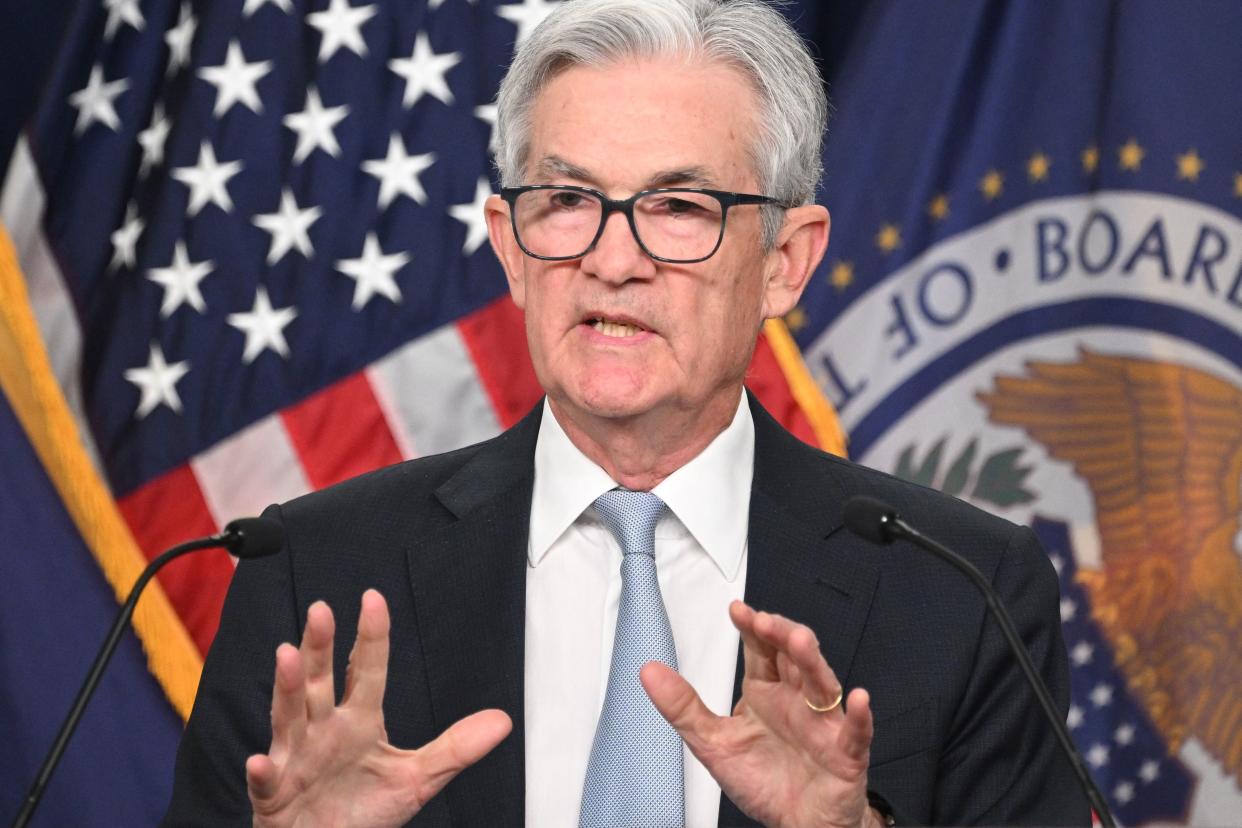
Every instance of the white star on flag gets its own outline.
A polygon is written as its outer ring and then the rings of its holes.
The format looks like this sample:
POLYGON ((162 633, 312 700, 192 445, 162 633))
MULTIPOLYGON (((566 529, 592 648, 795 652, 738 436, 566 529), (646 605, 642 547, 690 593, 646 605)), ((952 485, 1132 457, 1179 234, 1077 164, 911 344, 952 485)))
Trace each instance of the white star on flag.
POLYGON ((1084 713, 1082 709, 1075 705, 1071 705, 1068 712, 1066 722, 1067 726, 1071 729, 1075 729, 1082 724, 1084 717, 1084 713))
POLYGON ((494 153, 496 149, 496 141, 495 128, 498 117, 498 107, 494 104, 477 105, 474 109, 474 115, 488 125, 489 130, 488 151, 494 153))
POLYGON ((1100 708, 1107 706, 1113 701, 1113 690, 1109 685, 1102 683, 1098 683, 1090 692, 1089 697, 1095 707, 1100 708))
POLYGON ((138 0, 104 0, 104 6, 108 13, 108 17, 105 26, 105 39, 110 41, 122 22, 139 31, 145 27, 145 20, 140 10, 138 0))
POLYGON ((171 172, 173 177, 189 186, 191 190, 187 213, 188 217, 193 217, 208 203, 214 203, 226 212, 232 212, 233 204, 227 189, 227 182, 243 169, 242 161, 219 163, 209 142, 205 140, 201 143, 200 155, 195 166, 174 168, 171 172))
POLYGON ((367 46, 360 27, 378 12, 375 5, 351 7, 347 0, 331 0, 329 7, 326 11, 311 13, 306 16, 307 23, 320 31, 322 36, 318 59, 320 63, 325 63, 342 47, 348 48, 360 57, 367 56, 367 46))
POLYGON ((148 271, 147 278, 163 287, 165 291, 160 311, 161 318, 167 318, 183 304, 188 304, 200 314, 206 312, 206 305, 198 284, 214 270, 214 261, 190 262, 184 241, 177 241, 174 249, 173 260, 169 266, 162 268, 153 268, 148 271))
POLYGON ((137 241, 145 227, 145 222, 139 215, 135 204, 131 201, 127 207, 125 219, 121 227, 111 234, 110 239, 114 249, 114 253, 109 265, 109 270, 113 270, 122 265, 132 268, 136 261, 136 249, 137 241))
POLYGON ((165 143, 171 127, 171 121, 165 116, 162 102, 157 102, 154 107, 150 124, 147 128, 138 133, 137 140, 143 150, 143 154, 139 171, 139 176, 145 176, 152 167, 163 162, 165 143))
POLYGON ((1143 781, 1150 784, 1156 780, 1159 776, 1159 767, 1157 762, 1153 760, 1146 760, 1140 767, 1138 774, 1143 781))
POLYGON ((383 296, 396 303, 401 301, 402 295, 393 274, 411 260, 409 254, 402 252, 386 255, 382 253, 376 234, 372 232, 367 235, 361 257, 354 259, 339 260, 336 264, 336 269, 356 280, 352 306, 355 311, 360 310, 377 294, 383 296))
POLYGON ((291 13, 291 9, 290 0, 245 0, 245 4, 243 8, 243 16, 248 18, 262 7, 269 4, 277 7, 288 14, 291 13))
POLYGON ((170 50, 169 62, 167 68, 167 74, 171 75, 179 68, 190 65, 190 53, 197 25, 189 2, 183 2, 180 8, 179 19, 177 25, 165 32, 164 39, 170 50))
POLYGON ((99 122, 107 126, 114 131, 119 131, 120 121, 114 106, 114 99, 130 87, 130 79, 124 78, 109 82, 104 82, 102 66, 96 64, 92 69, 86 86, 70 95, 69 100, 72 105, 78 108, 78 115, 75 127, 75 134, 82 134, 92 123, 99 122))
POLYGON ((1085 641, 1079 641, 1070 652, 1070 657, 1073 663, 1077 666, 1083 666, 1090 662, 1093 657, 1094 648, 1091 644, 1085 641))
POLYGON ((262 112, 262 102, 255 85, 260 79, 271 71, 272 61, 246 62, 239 42, 235 38, 228 46, 225 62, 221 65, 201 68, 197 74, 215 86, 218 92, 213 112, 214 117, 220 117, 239 101, 257 114, 262 112))
POLYGON ((246 338, 243 356, 243 362, 250 365, 264 350, 271 349, 287 360, 289 354, 289 348, 283 332, 284 328, 296 318, 299 312, 293 307, 275 309, 271 304, 267 291, 263 286, 258 286, 253 309, 247 313, 231 313, 227 319, 228 323, 244 333, 246 338))
POLYGON ((189 370, 189 361, 184 361, 168 364, 161 348, 156 342, 151 342, 147 366, 128 369, 123 374, 124 378, 138 387, 141 393, 140 401, 136 410, 136 417, 141 420, 161 404, 166 405, 177 414, 181 412, 181 401, 175 385, 189 370))
POLYGON ((1134 798, 1134 787, 1132 783, 1128 782, 1122 782, 1115 787, 1113 793, 1115 798, 1118 803, 1123 805, 1128 803, 1134 798))
POLYGON ((448 208, 449 215, 467 226, 467 234, 462 251, 467 256, 474 253, 488 236, 484 203, 491 194, 491 186, 487 178, 480 177, 476 185, 474 200, 469 203, 453 205, 448 208))
POLYGON ((1085 757, 1090 765, 1097 770, 1109 762, 1109 750, 1104 744, 1096 743, 1086 752, 1085 757))
POLYGON ((378 202, 381 209, 386 208, 399 195, 407 195, 420 205, 427 203, 427 195, 418 176, 435 162, 435 153, 420 154, 411 156, 407 153, 399 133, 393 132, 390 137, 386 158, 363 161, 362 166, 364 171, 380 180, 381 184, 378 202))
POLYGON ((304 257, 309 258, 313 255, 313 248, 308 235, 308 228, 322 215, 323 210, 316 205, 300 210, 290 188, 286 186, 282 191, 280 206, 276 212, 257 215, 252 220, 255 225, 271 234, 267 264, 271 265, 277 262, 290 250, 296 248, 304 257))
POLYGON ((1123 746, 1131 744, 1134 740, 1136 729, 1132 724, 1126 723, 1119 726, 1114 733, 1114 739, 1118 744, 1123 746))
POLYGON ((302 163, 316 148, 320 148, 333 157, 339 157, 341 149, 334 133, 334 127, 348 115, 350 109, 347 105, 325 108, 316 87, 312 85, 308 89, 305 107, 301 112, 288 114, 282 119, 285 126, 297 132, 297 145, 293 157, 294 163, 302 163))
POLYGON ((515 24, 518 28, 515 43, 515 48, 520 47, 539 24, 560 3, 556 0, 522 0, 522 2, 508 5, 497 6, 495 10, 498 15, 515 24))
POLYGON ((453 95, 446 82, 445 73, 460 62, 461 56, 459 52, 440 54, 434 53, 427 35, 420 32, 416 37, 411 57, 394 59, 387 62, 390 70, 405 80, 405 85, 402 104, 406 108, 410 108, 425 94, 429 94, 446 104, 453 103, 453 95))

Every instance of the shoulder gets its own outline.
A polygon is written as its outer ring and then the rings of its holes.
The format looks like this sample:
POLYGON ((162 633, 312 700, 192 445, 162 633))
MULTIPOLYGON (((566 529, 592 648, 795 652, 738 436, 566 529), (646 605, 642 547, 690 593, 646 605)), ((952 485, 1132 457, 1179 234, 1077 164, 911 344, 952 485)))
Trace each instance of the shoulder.
POLYGON ((828 533, 842 527, 844 506, 850 498, 861 495, 885 502, 914 527, 966 556, 989 576, 1002 560, 1051 568, 1032 531, 950 495, 811 447, 790 434, 760 408, 754 414, 756 431, 755 488, 764 491, 768 500, 797 515, 812 516, 828 533))
POLYGON ((273 507, 270 513, 284 524, 287 549, 300 561, 326 557, 384 557, 380 550, 406 550, 415 538, 453 522, 483 502, 513 491, 514 487, 533 477, 533 451, 539 425, 539 407, 522 421, 492 439, 453 451, 410 460, 367 473, 273 507))

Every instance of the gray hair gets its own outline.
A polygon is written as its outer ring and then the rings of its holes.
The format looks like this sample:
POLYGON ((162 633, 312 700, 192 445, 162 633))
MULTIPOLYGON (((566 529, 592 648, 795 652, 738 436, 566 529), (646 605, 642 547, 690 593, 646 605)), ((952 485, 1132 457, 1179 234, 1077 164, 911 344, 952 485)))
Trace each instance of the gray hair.
MULTIPOLYGON (((538 94, 556 74, 573 65, 598 67, 624 59, 678 56, 721 62, 742 71, 759 95, 758 129, 750 150, 751 163, 763 192, 790 206, 811 203, 822 175, 821 145, 827 117, 827 103, 818 69, 803 40, 781 14, 762 0, 571 0, 557 7, 519 48, 499 89, 496 162, 503 187, 521 184, 528 158, 533 107, 538 94)), ((784 220, 781 207, 765 206, 763 210, 764 247, 771 247, 784 220)))

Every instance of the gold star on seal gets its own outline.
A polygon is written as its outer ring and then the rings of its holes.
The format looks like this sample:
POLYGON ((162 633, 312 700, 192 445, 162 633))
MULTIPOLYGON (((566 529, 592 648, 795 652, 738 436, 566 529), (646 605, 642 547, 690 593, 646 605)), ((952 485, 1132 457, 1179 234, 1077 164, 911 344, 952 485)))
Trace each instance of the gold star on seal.
POLYGON ((1140 168, 1145 152, 1133 137, 1119 149, 1119 162, 1122 169, 1137 172, 1140 168))
POLYGON ((1093 145, 1084 149, 1080 155, 1081 165, 1085 173, 1093 173, 1097 170, 1099 162, 1099 150, 1097 146, 1093 145))
POLYGON ((938 222, 943 220, 949 215, 949 199, 946 193, 939 193, 927 204, 927 212, 930 217, 938 222))
POLYGON ((843 291, 853 283, 855 278, 854 266, 851 261, 838 261, 832 266, 829 277, 829 281, 832 285, 839 292, 843 291))
POLYGON ((902 245, 902 241, 899 226, 894 224, 883 224, 875 237, 875 243, 878 248, 885 253, 890 253, 902 245))
POLYGON ((1004 176, 997 170, 993 169, 988 171, 979 183, 979 188, 987 201, 993 201, 1003 192, 1004 176))
POLYGON ((1176 162, 1178 170, 1177 176, 1179 180, 1197 182, 1199 175, 1205 167, 1205 163, 1198 155, 1196 150, 1192 148, 1185 153, 1176 157, 1176 162))
POLYGON ((796 306, 785 315, 784 320, 791 332, 797 332, 805 328, 808 323, 807 315, 804 309, 800 306, 796 306))
POLYGON ((1050 167, 1052 163, 1050 157, 1038 151, 1028 160, 1026 169, 1030 182, 1042 182, 1047 180, 1050 167))

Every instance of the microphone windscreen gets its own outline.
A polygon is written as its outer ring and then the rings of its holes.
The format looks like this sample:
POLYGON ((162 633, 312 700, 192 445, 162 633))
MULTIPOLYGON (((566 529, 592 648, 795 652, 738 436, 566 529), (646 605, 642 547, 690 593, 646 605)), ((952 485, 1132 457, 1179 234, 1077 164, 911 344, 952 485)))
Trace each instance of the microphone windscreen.
POLYGON ((888 521, 897 518, 896 509, 890 505, 877 499, 865 496, 854 496, 844 506, 844 521, 848 529, 857 535, 871 542, 882 545, 890 543, 893 539, 890 533, 888 521))
POLYGON ((230 522, 226 527, 226 534, 233 536, 228 545, 229 551, 238 558, 244 559, 259 558, 276 553, 282 547, 284 534, 282 524, 269 518, 241 518, 230 522))

